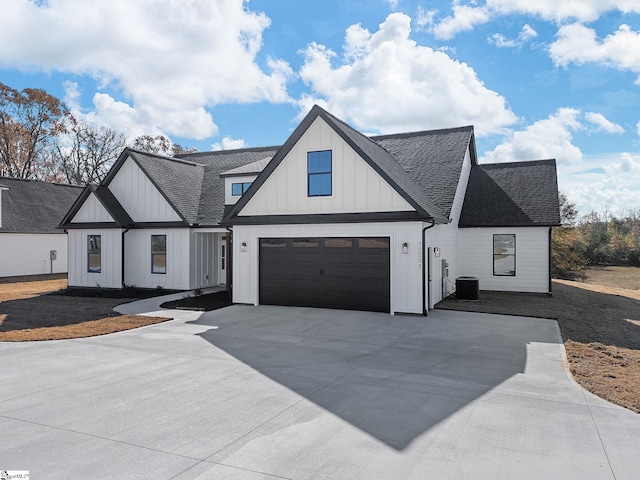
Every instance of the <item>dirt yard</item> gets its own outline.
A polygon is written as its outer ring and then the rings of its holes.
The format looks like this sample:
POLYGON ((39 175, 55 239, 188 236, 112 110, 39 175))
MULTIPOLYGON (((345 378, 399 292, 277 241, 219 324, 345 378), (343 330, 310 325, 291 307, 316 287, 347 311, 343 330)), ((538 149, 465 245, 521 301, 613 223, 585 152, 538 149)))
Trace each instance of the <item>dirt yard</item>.
MULTIPOLYGON (((480 301, 457 300, 451 297, 438 304, 437 308, 557 319, 564 342, 571 371, 578 382, 590 391, 610 401, 640 413, 640 290, 635 290, 567 281, 553 280, 553 296, 538 294, 524 294, 480 291, 480 301)), ((640 269, 627 269, 623 271, 618 266, 613 272, 602 269, 590 278, 613 278, 617 272, 622 274, 626 285, 633 285, 640 277, 640 269)))
POLYGON ((15 277, 0 279, 0 341, 15 341, 46 340, 78 338, 106 334, 165 321, 170 318, 127 315, 120 315, 112 309, 118 305, 135 299, 131 298, 105 298, 52 295, 47 294, 67 287, 66 275, 48 275, 35 277, 15 277))

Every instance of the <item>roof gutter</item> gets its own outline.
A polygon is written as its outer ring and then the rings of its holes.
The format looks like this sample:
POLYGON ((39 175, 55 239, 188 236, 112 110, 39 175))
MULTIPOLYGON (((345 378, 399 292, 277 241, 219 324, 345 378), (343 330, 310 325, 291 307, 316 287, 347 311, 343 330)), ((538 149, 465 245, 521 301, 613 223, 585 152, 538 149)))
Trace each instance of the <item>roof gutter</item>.
POLYGON ((429 275, 428 281, 431 282, 429 265, 430 259, 426 256, 427 251, 426 244, 426 230, 433 228, 436 224, 435 219, 432 219, 432 223, 422 229, 422 257, 423 261, 422 290, 422 298, 423 316, 428 316, 428 310, 426 290, 427 286, 426 281, 426 276, 429 275))

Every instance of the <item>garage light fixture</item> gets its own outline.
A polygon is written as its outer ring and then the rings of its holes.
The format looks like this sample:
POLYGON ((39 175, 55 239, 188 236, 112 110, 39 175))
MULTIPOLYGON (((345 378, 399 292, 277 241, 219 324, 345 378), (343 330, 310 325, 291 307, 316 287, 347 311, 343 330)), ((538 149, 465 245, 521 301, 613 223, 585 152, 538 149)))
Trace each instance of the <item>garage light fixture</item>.
POLYGON ((408 242, 403 242, 402 245, 402 253, 404 254, 408 254, 409 250, 409 246, 408 242))
POLYGON ((246 252, 247 250, 247 246, 246 242, 242 242, 240 246, 240 251, 242 252, 246 252))

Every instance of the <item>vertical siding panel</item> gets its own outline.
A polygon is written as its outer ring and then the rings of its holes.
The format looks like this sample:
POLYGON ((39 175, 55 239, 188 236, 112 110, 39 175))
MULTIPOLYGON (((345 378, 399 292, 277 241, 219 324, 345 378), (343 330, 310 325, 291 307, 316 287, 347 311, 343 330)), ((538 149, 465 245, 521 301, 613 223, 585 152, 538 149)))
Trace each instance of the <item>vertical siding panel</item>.
POLYGON ((146 176, 132 160, 128 159, 110 183, 109 188, 135 222, 179 221, 180 218, 160 193, 146 176))
POLYGON ((396 192, 336 133, 323 121, 323 120, 318 117, 263 185, 242 210, 241 214, 248 215, 323 213, 341 213, 383 211, 412 211, 412 207, 396 192), (307 194, 307 151, 333 149, 333 189, 332 196, 309 198, 307 194), (356 183, 348 182, 348 178, 356 178, 356 183))

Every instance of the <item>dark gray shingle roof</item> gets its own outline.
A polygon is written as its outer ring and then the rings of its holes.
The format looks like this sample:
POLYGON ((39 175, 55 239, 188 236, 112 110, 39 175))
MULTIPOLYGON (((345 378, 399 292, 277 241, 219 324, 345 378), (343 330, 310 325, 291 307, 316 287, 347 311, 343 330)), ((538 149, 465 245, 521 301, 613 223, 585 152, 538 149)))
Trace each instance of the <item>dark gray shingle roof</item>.
POLYGON ((228 150, 181 155, 181 157, 204 165, 204 174, 202 183, 201 192, 198 197, 199 203, 199 209, 196 222, 201 226, 214 226, 219 225, 223 217, 225 208, 225 182, 221 174, 242 166, 247 165, 274 155, 279 147, 271 147, 249 148, 237 150, 228 150))
POLYGON ((2 190, 2 227, 0 227, 0 233, 26 233, 33 234, 64 233, 56 228, 64 216, 81 192, 83 187, 49 183, 41 181, 1 177, 0 183, 9 190, 2 190))
POLYGON ((555 226, 560 224, 556 167, 555 160, 541 160, 521 162, 477 165, 472 167, 459 224, 462 227, 502 226, 555 226))
POLYGON ((472 164, 476 163, 473 127, 465 127, 390 135, 372 137, 373 140, 390 153, 398 163, 437 207, 444 216, 449 217, 461 172, 467 148, 471 148, 472 164))

